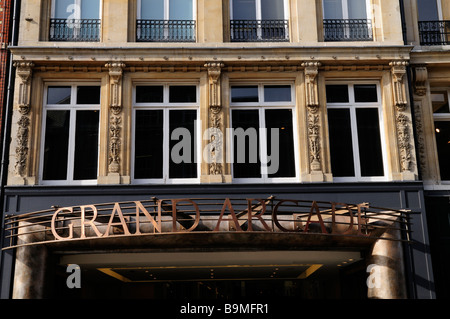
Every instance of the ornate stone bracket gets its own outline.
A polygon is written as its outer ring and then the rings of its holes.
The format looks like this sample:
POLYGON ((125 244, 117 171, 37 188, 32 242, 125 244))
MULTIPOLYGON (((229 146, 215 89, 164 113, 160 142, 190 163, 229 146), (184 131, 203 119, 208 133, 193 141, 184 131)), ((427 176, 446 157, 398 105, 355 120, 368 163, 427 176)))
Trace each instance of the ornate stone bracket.
POLYGON ((401 173, 411 173, 413 161, 410 122, 409 115, 405 112, 407 107, 406 86, 405 80, 406 68, 409 64, 407 61, 402 60, 390 62, 393 87, 394 99, 394 103, 396 107, 396 118, 397 136, 400 160, 401 173))
POLYGON ((15 171, 16 176, 24 177, 24 173, 27 165, 29 133, 30 118, 28 117, 31 107, 31 88, 32 68, 34 67, 34 63, 30 62, 15 62, 14 64, 17 74, 20 77, 18 103, 19 111, 21 115, 17 123, 18 127, 16 139, 17 138, 15 171))
POLYGON ((423 96, 425 95, 427 91, 427 87, 426 82, 428 78, 428 74, 427 69, 425 66, 419 66, 414 68, 414 74, 415 78, 414 79, 414 84, 415 94, 420 95, 418 96, 423 96))
POLYGON ((321 66, 321 62, 305 62, 301 64, 305 69, 305 87, 307 112, 308 126, 309 157, 310 161, 310 170, 313 172, 322 171, 322 166, 320 153, 321 149, 320 132, 320 124, 321 120, 319 110, 319 104, 317 82, 318 68, 321 66))
POLYGON ((405 82, 406 68, 409 64, 407 61, 401 60, 399 61, 394 61, 390 63, 393 83, 394 102, 396 106, 399 111, 403 111, 406 109, 407 105, 406 91, 405 82))
POLYGON ((222 155, 223 143, 222 139, 223 117, 221 99, 221 71, 225 64, 218 62, 211 62, 204 65, 207 69, 208 73, 209 87, 209 129, 211 132, 211 140, 209 152, 210 152, 209 175, 222 175, 223 173, 222 155))
POLYGON ((122 110, 122 77, 125 64, 121 62, 111 62, 104 65, 109 68, 110 84, 110 102, 109 107, 113 115, 110 117, 109 126, 109 158, 108 173, 119 174, 120 168, 120 159, 121 137, 121 130, 122 118, 121 114, 122 110))

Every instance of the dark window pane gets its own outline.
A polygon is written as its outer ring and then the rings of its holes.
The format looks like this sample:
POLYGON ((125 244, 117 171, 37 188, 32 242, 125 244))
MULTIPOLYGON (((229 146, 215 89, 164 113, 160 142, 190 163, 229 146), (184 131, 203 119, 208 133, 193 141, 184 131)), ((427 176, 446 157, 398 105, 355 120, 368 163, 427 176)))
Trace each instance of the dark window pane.
POLYGON ((169 91, 169 102, 172 103, 196 103, 197 99, 196 95, 197 87, 195 86, 170 86, 169 91))
POLYGON ((350 117, 350 113, 349 109, 328 109, 329 135, 330 142, 331 164, 333 176, 338 177, 351 177, 355 176, 353 154, 352 137, 350 117))
POLYGON ((159 179, 163 178, 163 110, 141 110, 136 111, 135 134, 135 148, 134 177, 137 179, 149 178, 147 179, 159 179))
POLYGON ((70 104, 71 100, 71 87, 61 87, 51 86, 53 87, 48 87, 47 94, 47 104, 70 104))
POLYGON ((256 1, 254 0, 233 0, 233 19, 236 20, 256 20, 256 1))
POLYGON ((283 20, 284 18, 284 0, 261 0, 261 16, 262 20, 283 20))
POLYGON ((73 176, 74 180, 79 180, 96 179, 97 177, 99 133, 99 111, 85 110, 76 112, 75 150, 74 171, 73 176))
POLYGON ((259 102, 258 93, 258 87, 256 86, 234 86, 232 87, 231 88, 231 101, 235 103, 240 102, 259 102))
POLYGON ((137 86, 136 89, 136 103, 163 103, 163 86, 137 86))
POLYGON ((450 113, 450 111, 447 92, 432 92, 431 97, 432 103, 433 113, 450 113))
POLYGON ((234 131, 233 142, 234 153, 233 176, 236 178, 261 178, 261 167, 259 155, 259 114, 258 110, 232 110, 232 127, 234 131))
POLYGON ((292 110, 288 109, 279 109, 275 110, 265 110, 265 117, 267 133, 267 151, 272 161, 268 163, 269 173, 269 177, 295 177, 295 155, 293 134, 292 115, 292 110), (272 134, 271 129, 278 129, 279 135, 279 139, 276 146, 272 146, 272 134), (271 174, 271 167, 276 168, 278 165, 278 170, 271 174), (277 165, 273 162, 278 161, 277 165), (278 152, 275 151, 278 146, 278 152))
POLYGON ((88 104, 95 105, 100 104, 100 86, 78 86, 77 89, 77 104, 81 104, 85 105, 88 104))
POLYGON ((326 85, 326 98, 328 103, 340 103, 338 102, 344 103, 349 103, 348 86, 346 85, 326 85))
POLYGON ((290 85, 287 85, 283 86, 264 86, 264 98, 265 102, 290 102, 291 100, 291 87, 290 85))
POLYGON ((68 149, 70 118, 70 111, 47 111, 46 121, 44 154, 43 173, 43 180, 67 180, 68 149))
POLYGON ((365 177, 368 176, 383 176, 384 174, 382 151, 379 124, 378 109, 372 108, 368 108, 366 109, 357 109, 356 111, 358 138, 359 152, 361 171, 361 176, 365 177))
POLYGON ((438 13, 438 9, 436 0, 418 0, 417 2, 419 18, 419 21, 434 21, 439 20, 438 13))
POLYGON ((435 127, 436 131, 435 132, 438 155, 441 180, 450 180, 450 121, 435 121, 435 127))
POLYGON ((373 85, 354 85, 355 102, 376 102, 378 101, 377 92, 377 88, 375 84, 373 85))
POLYGON ((197 164, 195 158, 196 153, 195 140, 195 121, 197 118, 197 110, 169 110, 169 123, 170 141, 169 148, 170 152, 169 171, 169 178, 197 178, 197 164), (186 133, 189 132, 189 136, 178 136, 176 133, 174 137, 179 138, 178 140, 171 140, 172 132, 178 128, 187 129, 186 133), (172 151, 174 151, 174 155, 179 158, 176 158, 172 155, 172 151), (177 148, 174 150, 174 146, 177 148))

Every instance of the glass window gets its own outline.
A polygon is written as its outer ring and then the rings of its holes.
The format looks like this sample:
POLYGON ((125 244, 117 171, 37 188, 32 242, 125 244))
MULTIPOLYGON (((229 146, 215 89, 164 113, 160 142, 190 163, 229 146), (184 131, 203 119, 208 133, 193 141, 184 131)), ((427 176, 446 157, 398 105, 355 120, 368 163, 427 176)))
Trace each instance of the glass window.
POLYGON ((290 85, 278 86, 271 85, 268 85, 264 86, 264 101, 267 102, 290 102, 291 100, 291 87, 290 85))
POLYGON ((54 7, 53 8, 53 17, 59 19, 99 19, 100 15, 100 0, 53 0, 54 7))
POLYGON ((342 0, 325 0, 323 1, 324 19, 343 19, 343 11, 342 0))
POLYGON ((259 102, 259 99, 258 86, 235 86, 231 87, 231 101, 234 103, 242 102, 246 103, 251 102, 259 102))
POLYGON ((367 0, 323 0, 323 11, 324 19, 367 19, 367 0))
POLYGON ((270 181, 277 179, 293 180, 297 177, 296 160, 296 153, 294 139, 295 133, 294 127, 292 85, 260 85, 231 86, 231 113, 233 153, 233 178, 243 181, 270 181), (245 107, 247 102, 250 107, 245 107))
POLYGON ((450 113, 449 103, 448 99, 448 95, 446 91, 442 91, 444 92, 432 92, 431 95, 433 111, 433 113, 437 114, 441 113, 445 114, 446 113, 450 113))
POLYGON ((233 12, 232 10, 234 20, 256 20, 256 0, 233 0, 232 2, 233 8, 233 12))
POLYGON ((285 19, 285 15, 284 0, 232 0, 232 20, 281 20, 285 19))
POLYGON ((197 106, 197 85, 177 85, 165 84, 163 85, 140 85, 135 87, 134 117, 133 179, 135 183, 156 183, 191 182, 198 178, 197 144, 196 137, 198 111, 197 106), (189 108, 186 108, 186 103, 190 103, 189 108), (153 107, 151 103, 159 103, 153 107))
POLYGON ((163 91, 164 87, 162 86, 137 86, 136 89, 136 103, 162 103, 164 102, 163 97, 163 91))
POLYGON ((439 13, 437 4, 437 0, 419 0, 417 1, 418 9, 419 21, 433 21, 440 20, 439 17, 439 13))
POLYGON ((194 11, 193 4, 193 0, 138 0, 138 10, 140 7, 139 15, 140 13, 139 19, 150 20, 192 20, 194 19, 193 15, 194 11))
POLYGON ((261 19, 264 20, 283 20, 284 18, 284 0, 261 0, 261 19))
POLYGON ((328 84, 326 88, 327 98, 329 139, 332 173, 335 178, 345 178, 367 180, 379 180, 385 178, 384 157, 384 151, 382 142, 380 125, 381 121, 380 114, 381 105, 379 105, 378 89, 376 84, 356 84, 342 85, 328 84))
POLYGON ((192 0, 169 0, 169 20, 193 20, 193 5, 192 0))
POLYGON ((140 0, 141 9, 140 14, 140 18, 142 19, 155 20, 164 20, 164 0, 140 0))
POLYGON ((44 106, 45 117, 44 139, 42 165, 42 183, 77 183, 83 181, 93 181, 97 180, 98 162, 100 105, 100 86, 48 86, 47 91, 47 102, 44 106))
POLYGON ((443 181, 450 181, 450 111, 449 102, 450 90, 442 90, 431 91, 431 98, 434 117, 435 137, 437 149, 437 155, 439 164, 440 178, 443 181))

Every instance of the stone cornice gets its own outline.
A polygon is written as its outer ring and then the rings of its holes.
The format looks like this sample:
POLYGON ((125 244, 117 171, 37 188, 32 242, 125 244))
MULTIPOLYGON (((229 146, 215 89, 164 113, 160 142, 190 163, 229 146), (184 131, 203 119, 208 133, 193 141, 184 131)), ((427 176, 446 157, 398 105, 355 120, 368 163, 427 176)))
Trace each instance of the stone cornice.
POLYGON ((265 46, 209 46, 187 47, 168 46, 162 47, 66 47, 23 46, 9 47, 16 61, 25 60, 52 62, 60 61, 69 62, 88 62, 121 60, 129 66, 129 62, 188 62, 221 61, 225 63, 233 61, 246 62, 284 62, 316 60, 338 63, 347 61, 355 64, 380 61, 403 59, 408 59, 413 46, 381 46, 377 45, 359 46, 318 46, 314 47, 300 46, 278 46, 269 44, 265 46))

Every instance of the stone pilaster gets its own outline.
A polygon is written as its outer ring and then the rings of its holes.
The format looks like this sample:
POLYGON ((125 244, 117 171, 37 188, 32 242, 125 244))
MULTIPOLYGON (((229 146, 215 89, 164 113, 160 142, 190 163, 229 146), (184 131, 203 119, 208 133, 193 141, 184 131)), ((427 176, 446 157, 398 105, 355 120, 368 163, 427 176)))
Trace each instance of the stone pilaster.
POLYGON ((321 65, 321 62, 305 62, 301 64, 304 68, 305 76, 305 89, 307 113, 308 142, 309 158, 309 168, 312 182, 323 181, 324 178, 322 168, 321 147, 322 149, 321 133, 321 125, 322 119, 320 109, 318 94, 318 83, 317 79, 318 75, 318 70, 321 65))
POLYGON ((17 74, 20 79, 18 91, 18 101, 16 107, 20 113, 17 127, 15 157, 16 160, 14 168, 14 180, 13 184, 26 184, 27 170, 28 166, 29 144, 30 121, 31 99, 31 89, 32 69, 34 66, 34 62, 15 62, 14 64, 17 74))
POLYGON ((109 139, 108 178, 108 183, 120 184, 121 143, 122 117, 122 81, 123 71, 125 64, 121 62, 110 62, 105 65, 109 70, 109 86, 110 95, 109 108, 110 112, 109 123, 109 139))

